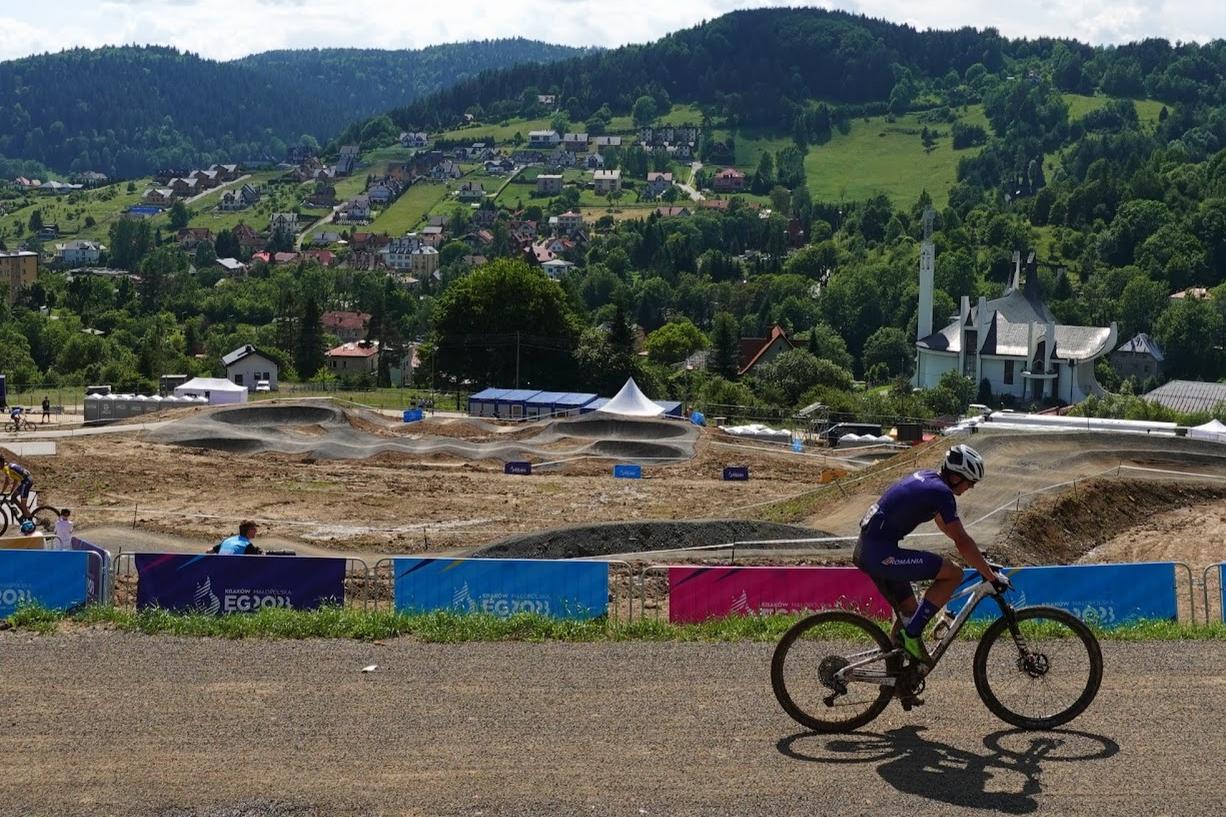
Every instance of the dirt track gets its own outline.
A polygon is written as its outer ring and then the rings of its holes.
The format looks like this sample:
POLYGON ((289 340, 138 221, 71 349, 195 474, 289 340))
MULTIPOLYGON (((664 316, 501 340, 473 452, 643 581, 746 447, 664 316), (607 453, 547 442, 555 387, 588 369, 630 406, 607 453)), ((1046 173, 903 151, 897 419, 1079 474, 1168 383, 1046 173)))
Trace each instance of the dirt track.
POLYGON ((1213 720, 1226 710, 1226 643, 1104 644, 1107 669, 1100 698, 1066 733, 1028 735, 1009 731, 985 711, 970 685, 970 645, 959 645, 929 684, 928 706, 907 715, 894 706, 863 734, 835 737, 806 735, 777 708, 767 684, 768 644, 512 644, 424 645, 401 639, 384 645, 347 642, 228 642, 85 632, 48 637, 0 633, 0 672, 7 693, 0 725, 0 815, 308 815, 884 815, 907 814, 1194 815, 1215 813, 1223 802, 1218 760, 1226 750, 1226 735, 1213 720), (381 669, 364 675, 358 669, 374 662, 381 669))

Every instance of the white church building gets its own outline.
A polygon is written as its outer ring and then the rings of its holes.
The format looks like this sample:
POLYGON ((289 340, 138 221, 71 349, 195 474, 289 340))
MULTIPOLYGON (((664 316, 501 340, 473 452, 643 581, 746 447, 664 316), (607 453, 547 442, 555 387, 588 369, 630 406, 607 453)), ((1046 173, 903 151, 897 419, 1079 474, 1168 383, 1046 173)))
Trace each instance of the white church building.
POLYGON ((934 273, 934 249, 929 237, 921 247, 921 261, 915 385, 925 388, 936 387, 944 372, 959 371, 979 385, 986 378, 994 396, 1012 395, 1019 400, 1037 402, 1050 400, 1073 404, 1104 391, 1095 379, 1095 361, 1114 350, 1118 331, 1114 323, 1108 328, 1063 325, 1058 323, 1039 295, 1039 283, 1032 253, 1027 263, 1024 280, 1020 254, 1014 253, 1014 272, 1002 297, 989 300, 981 296, 973 306, 968 296, 962 296, 958 313, 948 325, 933 333, 932 328, 934 273))

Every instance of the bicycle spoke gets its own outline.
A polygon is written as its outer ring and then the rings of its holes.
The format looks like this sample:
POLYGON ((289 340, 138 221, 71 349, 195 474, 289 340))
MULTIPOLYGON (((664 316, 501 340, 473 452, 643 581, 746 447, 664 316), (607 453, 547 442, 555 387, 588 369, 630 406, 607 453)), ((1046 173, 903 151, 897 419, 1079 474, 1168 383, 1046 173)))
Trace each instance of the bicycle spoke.
POLYGON ((824 729, 850 728, 875 716, 885 704, 892 693, 882 646, 877 639, 885 636, 867 620, 862 627, 836 615, 829 617, 818 615, 803 622, 782 641, 772 666, 772 680, 781 702, 793 717, 811 728, 824 729))
POLYGON ((988 646, 982 672, 983 681, 998 705, 1018 720, 1036 722, 1066 719, 1092 686, 1096 689, 1099 670, 1096 665, 1097 651, 1091 649, 1067 621, 1038 611, 1022 611, 1017 622, 1022 641, 1021 647, 1005 628, 988 646))

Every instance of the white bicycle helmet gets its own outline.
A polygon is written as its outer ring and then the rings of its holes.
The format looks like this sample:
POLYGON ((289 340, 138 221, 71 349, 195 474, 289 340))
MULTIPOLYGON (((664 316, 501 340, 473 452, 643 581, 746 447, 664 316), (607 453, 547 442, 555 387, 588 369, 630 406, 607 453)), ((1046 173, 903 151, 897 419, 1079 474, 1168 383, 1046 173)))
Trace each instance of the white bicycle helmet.
POLYGON ((959 475, 972 482, 978 482, 983 478, 985 471, 984 461, 981 455, 968 445, 959 444, 950 448, 946 455, 943 464, 945 470, 959 475))

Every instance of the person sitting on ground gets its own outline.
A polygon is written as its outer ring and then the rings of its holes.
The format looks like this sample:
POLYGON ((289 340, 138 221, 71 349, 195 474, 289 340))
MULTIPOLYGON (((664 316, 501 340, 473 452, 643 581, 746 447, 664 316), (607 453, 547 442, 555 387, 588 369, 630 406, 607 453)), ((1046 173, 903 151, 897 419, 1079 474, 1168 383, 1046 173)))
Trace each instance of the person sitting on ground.
POLYGON ((238 534, 227 538, 214 547, 213 552, 223 555, 259 555, 262 551, 251 541, 258 531, 258 525, 251 521, 242 521, 239 526, 238 534))
POLYGON ((9 494, 20 509, 23 519, 28 519, 30 515, 30 510, 28 506, 28 499, 33 483, 32 475, 28 469, 14 462, 7 462, 4 457, 0 454, 0 473, 3 477, 3 482, 0 486, 0 494, 9 494))
POLYGON ((42 423, 46 424, 50 421, 51 405, 48 396, 45 395, 41 405, 42 409, 42 423))
POLYGON ((62 550, 72 550, 71 546, 74 530, 74 525, 70 518, 71 512, 69 508, 65 508, 60 510, 60 514, 55 524, 55 540, 57 544, 57 549, 62 550))

